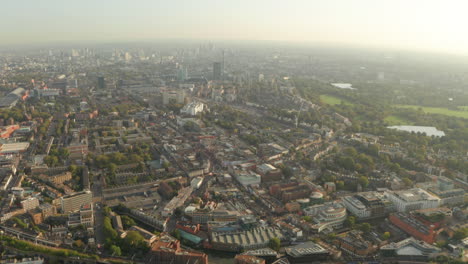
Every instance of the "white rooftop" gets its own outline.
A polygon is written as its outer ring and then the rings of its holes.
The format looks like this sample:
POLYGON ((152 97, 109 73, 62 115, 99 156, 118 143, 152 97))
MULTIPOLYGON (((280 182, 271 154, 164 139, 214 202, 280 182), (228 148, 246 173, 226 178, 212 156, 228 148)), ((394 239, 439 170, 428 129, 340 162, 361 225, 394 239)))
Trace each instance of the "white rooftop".
POLYGON ((397 250, 397 254, 400 255, 408 255, 412 256, 423 255, 420 249, 416 248, 415 247, 411 245, 408 245, 404 247, 397 250))

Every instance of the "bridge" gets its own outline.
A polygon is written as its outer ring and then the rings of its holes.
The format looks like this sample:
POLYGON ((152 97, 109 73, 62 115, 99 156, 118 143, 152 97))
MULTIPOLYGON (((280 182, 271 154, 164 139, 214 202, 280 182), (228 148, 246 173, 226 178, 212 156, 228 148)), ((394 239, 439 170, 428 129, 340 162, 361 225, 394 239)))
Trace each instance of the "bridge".
POLYGON ((59 245, 58 243, 43 239, 39 238, 38 237, 38 236, 26 233, 23 232, 15 229, 3 226, 0 228, 5 234, 16 237, 19 239, 31 241, 37 244, 39 244, 51 247, 58 247, 59 245))

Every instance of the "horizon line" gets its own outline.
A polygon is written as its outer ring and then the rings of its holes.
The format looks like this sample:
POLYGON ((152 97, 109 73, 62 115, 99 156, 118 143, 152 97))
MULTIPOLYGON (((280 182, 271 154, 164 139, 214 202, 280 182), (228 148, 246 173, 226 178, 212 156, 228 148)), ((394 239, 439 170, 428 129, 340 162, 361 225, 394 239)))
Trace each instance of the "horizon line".
POLYGON ((468 52, 440 50, 438 49, 406 47, 395 46, 367 45, 360 43, 334 42, 324 41, 303 41, 291 40, 269 39, 219 39, 214 38, 210 39, 204 38, 177 38, 172 38, 131 39, 99 40, 63 40, 31 42, 9 43, 0 43, 0 50, 23 49, 35 49, 46 48, 43 46, 48 46, 52 48, 66 47, 70 49, 73 45, 78 46, 92 45, 97 46, 131 44, 148 44, 170 42, 180 44, 200 44, 204 43, 223 44, 229 44, 266 43, 276 45, 298 46, 302 48, 324 48, 349 50, 360 49, 365 49, 370 51, 412 53, 439 55, 461 56, 468 57, 468 52), (181 43, 183 42, 192 42, 190 43, 181 43))

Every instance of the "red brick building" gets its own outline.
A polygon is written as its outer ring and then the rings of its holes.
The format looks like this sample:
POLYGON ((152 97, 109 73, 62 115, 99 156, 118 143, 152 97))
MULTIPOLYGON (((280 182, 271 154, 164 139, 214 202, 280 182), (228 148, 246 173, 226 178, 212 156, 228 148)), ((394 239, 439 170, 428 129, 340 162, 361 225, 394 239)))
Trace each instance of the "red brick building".
POLYGON ((192 264, 208 264, 208 257, 205 253, 193 251, 189 251, 181 248, 180 241, 166 234, 161 234, 161 236, 157 242, 153 243, 151 251, 146 262, 144 263, 153 264, 173 264, 177 263, 192 264))
POLYGON ((292 203, 286 203, 285 207, 288 212, 297 212, 301 210, 301 207, 299 203, 295 202, 290 202, 292 203))
POLYGON ((269 164, 263 164, 256 167, 256 171, 261 177, 262 184, 263 183, 275 181, 278 181, 282 179, 282 175, 281 170, 280 170, 273 166, 269 164))
POLYGON ((362 237, 362 231, 353 230, 338 236, 334 243, 339 248, 337 249, 343 250, 352 255, 359 257, 364 257, 374 253, 378 249, 373 244, 362 237))
POLYGON ((33 209, 35 210, 31 210, 28 212, 31 217, 34 224, 37 225, 42 223, 43 222, 43 218, 42 213, 38 210, 40 209, 33 209))
POLYGON ((292 200, 295 200, 303 198, 308 198, 312 192, 308 185, 304 183, 300 183, 294 182, 296 183, 280 184, 276 184, 271 186, 269 190, 271 195, 276 197, 276 198, 280 199, 284 202, 288 202, 292 200))
POLYGON ((414 237, 418 239, 426 242, 430 244, 434 243, 437 235, 434 230, 435 226, 431 225, 432 226, 427 226, 422 222, 408 214, 398 212, 390 215, 389 218, 390 222, 405 232, 414 237))
POLYGON ((200 224, 193 224, 185 222, 177 222, 176 225, 176 229, 179 229, 184 231, 188 233, 196 235, 199 231, 200 233, 200 224))
POLYGON ((13 132, 20 128, 19 127, 18 125, 8 125, 10 126, 1 127, 0 130, 0 137, 3 138, 9 138, 13 132))

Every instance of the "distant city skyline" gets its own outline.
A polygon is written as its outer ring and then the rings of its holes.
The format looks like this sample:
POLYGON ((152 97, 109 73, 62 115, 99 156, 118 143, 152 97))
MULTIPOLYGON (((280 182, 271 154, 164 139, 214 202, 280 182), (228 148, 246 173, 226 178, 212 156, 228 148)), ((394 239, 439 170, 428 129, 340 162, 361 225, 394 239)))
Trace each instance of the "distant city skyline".
POLYGON ((411 1, 397 0, 329 0, 325 1, 299 0, 284 1, 276 0, 248 0, 228 1, 202 0, 197 1, 185 0, 162 1, 156 0, 107 0, 95 1, 91 0, 73 1, 46 0, 42 1, 28 0, 6 1, 1 4, 3 12, 0 18, 0 31, 2 38, 2 46, 83 42, 142 41, 178 39, 211 40, 215 41, 234 40, 267 40, 317 44, 321 45, 331 43, 335 44, 384 48, 395 48, 468 54, 468 34, 464 33, 468 25, 468 19, 465 14, 468 9, 468 2, 460 0, 415 0, 411 1))

